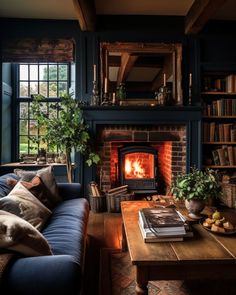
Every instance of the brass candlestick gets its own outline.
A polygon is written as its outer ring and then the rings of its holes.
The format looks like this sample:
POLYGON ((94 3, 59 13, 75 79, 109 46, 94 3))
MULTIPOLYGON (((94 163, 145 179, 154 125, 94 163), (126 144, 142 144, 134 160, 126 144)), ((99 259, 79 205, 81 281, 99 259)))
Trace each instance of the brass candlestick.
POLYGON ((99 94, 98 89, 97 81, 95 79, 93 82, 93 87, 91 99, 91 105, 94 106, 99 105, 99 97, 98 92, 99 94))

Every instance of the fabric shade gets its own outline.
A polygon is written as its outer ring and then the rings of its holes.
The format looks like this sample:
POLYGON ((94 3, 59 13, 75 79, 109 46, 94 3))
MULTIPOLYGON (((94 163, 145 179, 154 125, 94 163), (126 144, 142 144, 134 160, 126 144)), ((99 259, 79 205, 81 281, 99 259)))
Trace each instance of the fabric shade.
POLYGON ((25 62, 29 63, 34 62, 74 62, 74 51, 75 45, 73 39, 34 39, 29 38, 25 39, 9 39, 2 42, 2 62, 25 62))

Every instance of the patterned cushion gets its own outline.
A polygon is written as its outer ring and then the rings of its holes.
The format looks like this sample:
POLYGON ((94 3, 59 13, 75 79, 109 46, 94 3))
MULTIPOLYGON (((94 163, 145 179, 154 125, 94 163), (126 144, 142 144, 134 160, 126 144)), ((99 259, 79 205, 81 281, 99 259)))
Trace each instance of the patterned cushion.
MULTIPOLYGON (((42 181, 39 176, 34 176, 34 178, 30 181, 29 182, 25 181, 20 181, 22 185, 26 188, 38 199, 48 208, 51 210, 54 208, 54 197, 51 193, 49 189, 46 187, 42 181)), ((7 178, 7 184, 13 187, 17 184, 18 181, 12 178, 7 178)))
POLYGON ((19 181, 11 192, 7 196, 0 199, 0 210, 4 210, 14 214, 22 218, 30 223, 38 229, 41 230, 51 214, 51 211, 47 208, 29 191, 19 181))
POLYGON ((40 232, 29 223, 21 218, 15 215, 5 211, 0 210, 0 248, 2 248, 15 251, 26 256, 52 255, 52 253, 47 241, 40 232))
POLYGON ((14 169, 15 174, 20 177, 22 181, 31 181, 36 175, 39 176, 43 183, 51 193, 51 200, 53 207, 54 207, 59 204, 62 200, 61 196, 60 196, 59 192, 54 175, 52 168, 52 166, 48 166, 50 167, 43 168, 39 170, 33 171, 29 171, 21 169, 14 169))

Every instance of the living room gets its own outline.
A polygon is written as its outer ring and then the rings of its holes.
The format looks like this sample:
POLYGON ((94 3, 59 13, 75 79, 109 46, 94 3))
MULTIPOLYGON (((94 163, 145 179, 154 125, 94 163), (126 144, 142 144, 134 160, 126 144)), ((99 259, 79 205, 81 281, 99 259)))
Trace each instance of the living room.
MULTIPOLYGON (((225 185, 232 195, 229 207, 235 208, 234 176, 236 165, 236 141, 234 137, 236 109, 234 103, 236 88, 235 80, 236 66, 236 24, 235 1, 205 0, 164 1, 140 0, 132 4, 128 1, 102 0, 89 1, 81 0, 41 1, 37 3, 30 1, 3 0, 0 5, 1 45, 1 56, 0 85, 1 89, 0 110, 1 123, 0 134, 1 141, 0 154, 0 175, 11 173, 17 168, 35 171, 48 166, 48 162, 36 164, 39 151, 43 148, 47 151, 45 157, 50 160, 58 183, 68 183, 65 156, 55 145, 52 149, 39 139, 43 134, 31 113, 32 99, 34 95, 41 94, 47 99, 46 103, 59 103, 61 93, 72 93, 80 105, 95 152, 101 160, 98 164, 87 165, 83 153, 72 153, 73 171, 73 182, 80 183, 78 190, 90 203, 94 200, 89 198, 88 185, 95 181, 102 193, 127 184, 137 200, 147 196, 168 194, 173 178, 181 174, 190 172, 192 166, 203 170, 207 167, 220 172, 224 177, 225 185), (134 179, 124 172, 127 164, 126 156, 133 153, 141 155, 148 154, 145 164, 150 172, 148 177, 138 176, 134 179)), ((85 294, 96 294, 99 288, 100 250, 104 248, 120 249, 122 245, 121 213, 94 212, 90 210, 88 224, 83 224, 86 228, 89 242, 85 267, 87 273, 85 281, 85 294)), ((88 214, 86 205, 83 203, 84 214, 88 214)), ((47 105, 47 113, 50 118, 50 109, 47 105)), ((129 161, 135 163, 134 159, 130 156, 129 161)))

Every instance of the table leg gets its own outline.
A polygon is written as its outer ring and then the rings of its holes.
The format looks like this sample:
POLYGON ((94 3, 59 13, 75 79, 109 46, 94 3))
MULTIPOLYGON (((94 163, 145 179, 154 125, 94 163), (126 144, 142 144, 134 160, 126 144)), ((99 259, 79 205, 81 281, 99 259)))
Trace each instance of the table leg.
POLYGON ((148 295, 148 287, 147 289, 148 281, 148 269, 144 267, 140 267, 136 266, 136 287, 135 292, 136 290, 136 295, 148 295))
POLYGON ((127 251, 128 247, 127 246, 127 241, 125 231, 123 221, 122 224, 122 250, 123 252, 127 251))

